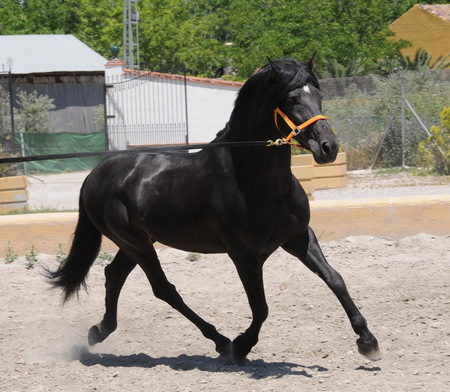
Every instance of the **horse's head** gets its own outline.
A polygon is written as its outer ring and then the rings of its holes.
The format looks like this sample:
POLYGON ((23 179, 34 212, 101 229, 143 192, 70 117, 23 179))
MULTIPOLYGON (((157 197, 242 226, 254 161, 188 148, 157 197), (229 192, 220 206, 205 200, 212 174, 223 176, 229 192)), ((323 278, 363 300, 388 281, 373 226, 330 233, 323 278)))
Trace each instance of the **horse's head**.
POLYGON ((322 114, 322 96, 317 79, 313 72, 313 68, 315 61, 315 55, 308 62, 302 63, 292 60, 269 61, 269 68, 273 82, 272 90, 277 96, 274 112, 275 124, 278 130, 282 132, 286 139, 294 139, 304 148, 311 151, 317 163, 327 163, 335 161, 338 150, 338 142, 326 119, 322 114))

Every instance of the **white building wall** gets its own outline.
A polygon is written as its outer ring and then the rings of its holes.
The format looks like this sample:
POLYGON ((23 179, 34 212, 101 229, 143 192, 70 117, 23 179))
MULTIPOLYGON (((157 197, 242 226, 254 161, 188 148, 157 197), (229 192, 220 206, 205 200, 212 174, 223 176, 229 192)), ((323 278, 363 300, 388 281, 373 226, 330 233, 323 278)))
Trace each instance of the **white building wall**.
POLYGON ((187 99, 188 117, 189 143, 198 143, 209 142, 215 138, 216 134, 224 128, 230 117, 239 87, 220 86, 188 82, 187 87, 187 99))
MULTIPOLYGON (((171 117, 167 119, 160 117, 161 107, 167 107, 167 102, 176 102, 172 105, 178 105, 177 100, 181 99, 184 103, 184 89, 179 81, 183 78, 175 75, 175 79, 180 80, 173 86, 176 99, 171 99, 171 89, 167 83, 167 78, 163 79, 149 77, 144 79, 146 83, 132 81, 136 76, 124 69, 124 63, 120 60, 114 60, 107 63, 105 76, 106 82, 116 84, 114 90, 108 91, 107 108, 107 114, 114 114, 108 120, 108 132, 111 149, 125 149, 131 146, 159 144, 167 144, 158 132, 183 127, 186 122, 185 113, 177 122, 171 117), (117 82, 131 80, 131 82, 122 84, 117 82), (135 97, 148 97, 144 100, 135 97)), ((211 79, 188 77, 186 86, 188 143, 207 143, 214 139, 217 133, 223 129, 228 121, 234 107, 234 103, 241 84, 211 79)), ((175 144, 184 142, 184 140, 178 140, 175 144)))

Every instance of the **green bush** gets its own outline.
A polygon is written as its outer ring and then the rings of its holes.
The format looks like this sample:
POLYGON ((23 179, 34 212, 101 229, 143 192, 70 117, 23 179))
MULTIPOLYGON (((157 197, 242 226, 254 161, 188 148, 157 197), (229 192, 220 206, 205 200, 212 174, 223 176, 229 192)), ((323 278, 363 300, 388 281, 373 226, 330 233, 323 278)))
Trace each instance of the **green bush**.
POLYGON ((431 135, 426 140, 419 143, 418 149, 422 160, 421 162, 422 170, 426 173, 433 174, 450 175, 450 107, 445 107, 441 113, 441 127, 436 126, 432 126, 430 130, 431 135))

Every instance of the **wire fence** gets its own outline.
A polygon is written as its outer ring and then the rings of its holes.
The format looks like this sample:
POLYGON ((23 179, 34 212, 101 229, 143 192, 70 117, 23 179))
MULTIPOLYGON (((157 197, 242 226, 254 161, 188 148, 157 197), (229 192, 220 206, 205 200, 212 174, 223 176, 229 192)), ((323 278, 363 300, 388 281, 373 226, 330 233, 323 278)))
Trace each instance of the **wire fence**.
POLYGON ((372 76, 370 83, 362 86, 351 82, 341 89, 340 95, 324 102, 324 110, 339 138, 343 150, 347 152, 349 169, 361 169, 373 167, 420 166, 423 160, 419 150, 419 143, 428 141, 430 127, 442 125, 440 115, 444 108, 450 106, 450 71, 432 71, 426 68, 416 71, 398 72, 386 77, 372 76))

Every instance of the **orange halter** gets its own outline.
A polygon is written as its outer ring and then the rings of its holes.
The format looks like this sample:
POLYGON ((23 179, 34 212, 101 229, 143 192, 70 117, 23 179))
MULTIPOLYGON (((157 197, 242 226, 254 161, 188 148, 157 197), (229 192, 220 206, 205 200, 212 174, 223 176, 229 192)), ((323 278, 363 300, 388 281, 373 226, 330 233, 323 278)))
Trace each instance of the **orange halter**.
POLYGON ((283 140, 288 143, 294 136, 298 135, 301 131, 309 126, 319 120, 325 120, 328 118, 323 115, 317 115, 311 118, 298 126, 295 125, 279 107, 277 107, 274 112, 274 118, 276 127, 279 129, 277 117, 278 113, 284 120, 291 129, 293 131, 283 140))

